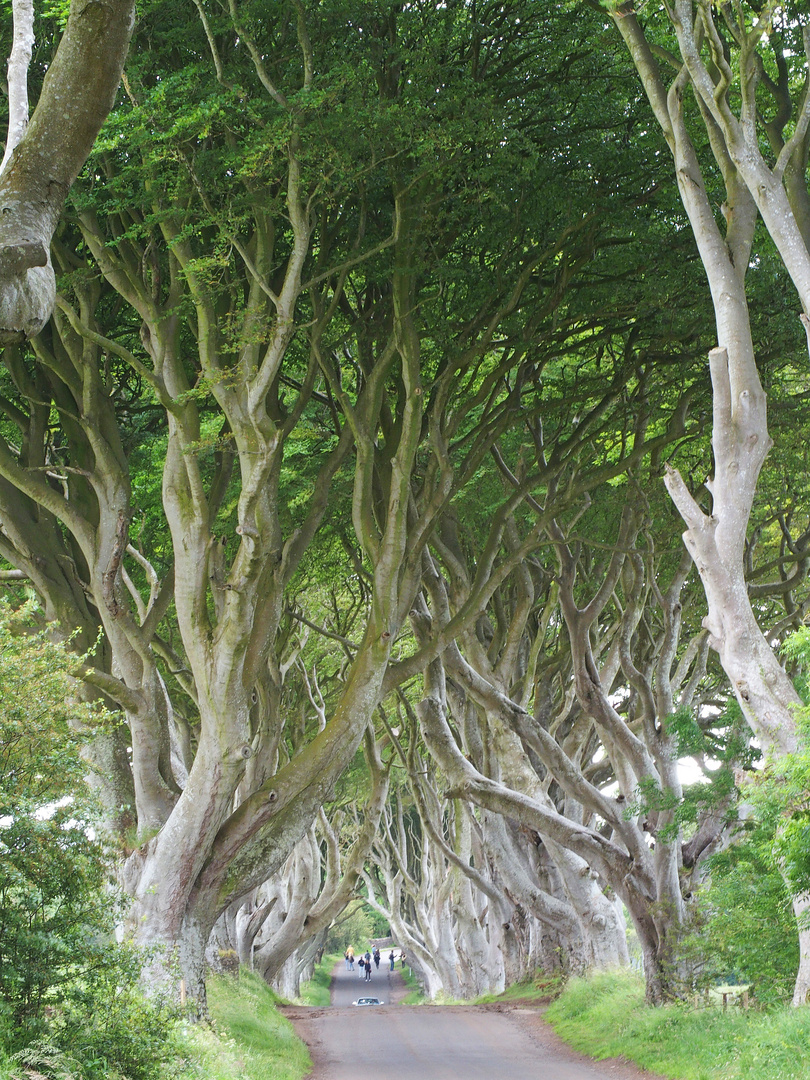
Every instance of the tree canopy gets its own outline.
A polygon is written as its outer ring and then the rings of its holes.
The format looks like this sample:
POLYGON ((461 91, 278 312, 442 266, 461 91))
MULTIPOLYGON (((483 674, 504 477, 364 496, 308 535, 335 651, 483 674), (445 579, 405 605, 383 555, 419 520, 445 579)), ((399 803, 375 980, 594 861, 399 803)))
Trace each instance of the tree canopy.
MULTIPOLYGON (((205 960, 230 947, 269 979, 293 988, 334 921, 359 894, 392 925, 432 989, 473 996, 538 966, 605 967, 628 961, 624 918, 635 927, 652 1002, 680 992, 690 976, 678 950, 712 857, 735 838, 740 782, 763 751, 792 756, 802 740, 792 711, 800 699, 775 649, 807 612, 808 512, 804 474, 802 280, 807 160, 807 26, 777 5, 737 5, 736 14, 681 1, 667 13, 628 5, 334 0, 149 2, 140 5, 120 91, 71 193, 49 250, 58 285, 52 320, 29 340, 9 340, 0 372, 0 548, 8 590, 30 589, 53 636, 70 639, 82 739, 129 907, 125 922, 161 981, 173 981, 170 955, 202 1004, 205 960), (685 788, 680 761, 691 756, 705 781, 685 788)), ((60 34, 62 8, 44 10, 31 81, 35 85, 60 34)))

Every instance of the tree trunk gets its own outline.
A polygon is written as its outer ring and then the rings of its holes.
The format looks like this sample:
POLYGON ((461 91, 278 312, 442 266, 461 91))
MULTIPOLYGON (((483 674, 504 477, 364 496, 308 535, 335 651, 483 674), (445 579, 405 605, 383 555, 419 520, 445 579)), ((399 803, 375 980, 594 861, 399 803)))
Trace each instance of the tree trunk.
POLYGON ((48 251, 67 193, 86 159, 115 98, 134 23, 134 0, 72 0, 68 22, 55 58, 50 64, 34 114, 0 175, 0 344, 36 336, 51 316, 55 299, 55 278, 48 251))
POLYGON ((804 893, 792 898, 792 906, 799 930, 800 964, 796 979, 792 1001, 793 1007, 810 1005, 810 963, 807 959, 810 955, 810 927, 806 924, 810 914, 810 894, 804 893))
POLYGON ((783 754, 795 751, 797 744, 794 710, 801 700, 756 623, 745 580, 743 556, 747 525, 759 473, 770 444, 765 413, 765 395, 751 366, 746 364, 748 378, 740 378, 739 363, 736 377, 726 348, 718 347, 709 354, 714 402, 713 447, 716 474, 707 484, 712 495, 712 515, 705 515, 687 489, 679 474, 673 470, 667 474, 666 485, 688 527, 683 539, 693 557, 705 589, 709 611, 704 623, 749 725, 760 740, 764 750, 783 754))

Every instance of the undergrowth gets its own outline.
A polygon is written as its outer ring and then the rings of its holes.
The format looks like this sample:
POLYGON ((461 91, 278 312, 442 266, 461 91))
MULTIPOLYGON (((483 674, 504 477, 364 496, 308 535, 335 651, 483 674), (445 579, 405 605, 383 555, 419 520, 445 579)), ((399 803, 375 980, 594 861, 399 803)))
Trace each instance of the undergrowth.
POLYGON ((539 972, 533 979, 512 985, 500 994, 487 994, 476 998, 474 1004, 484 1004, 499 1001, 509 1001, 546 1002, 554 998, 560 993, 562 982, 560 977, 539 972))

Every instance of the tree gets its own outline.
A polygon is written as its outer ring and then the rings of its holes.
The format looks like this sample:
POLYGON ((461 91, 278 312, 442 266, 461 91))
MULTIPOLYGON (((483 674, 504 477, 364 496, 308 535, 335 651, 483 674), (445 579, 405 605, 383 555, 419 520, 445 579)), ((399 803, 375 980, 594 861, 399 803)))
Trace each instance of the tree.
POLYGON ((0 838, 3 872, 0 884, 0 996, 16 1027, 35 1032, 47 1005, 57 999, 67 984, 83 973, 88 974, 102 961, 104 949, 93 945, 99 933, 111 928, 111 912, 103 897, 107 876, 103 846, 89 837, 88 806, 74 796, 82 785, 82 766, 71 724, 88 718, 87 710, 71 703, 69 672, 73 662, 67 650, 49 643, 46 629, 31 627, 35 617, 31 606, 14 614, 5 602, 0 610, 0 644, 4 660, 0 670, 2 781, 0 792, 0 838))
MULTIPOLYGON (((707 485, 712 497, 711 514, 705 514, 676 470, 669 474, 667 486, 688 528, 683 537, 699 568, 710 608, 705 624, 746 718, 766 749, 779 755, 795 751, 797 742, 793 712, 800 699, 758 627, 745 586, 743 551, 758 477, 771 443, 767 428, 765 396, 758 375, 746 293, 746 275, 751 264, 757 217, 761 218, 796 289, 806 329, 810 305, 810 219, 806 172, 810 150, 807 64, 810 53, 810 29, 803 14, 788 4, 741 4, 716 12, 708 1, 679 0, 645 31, 631 4, 609 4, 610 13, 627 46, 674 160, 678 186, 707 276, 715 312, 718 340, 709 357, 714 394, 713 437, 714 475, 707 485), (719 215, 715 211, 690 126, 686 95, 692 90, 700 128, 705 130, 724 195, 719 215), (678 72, 667 87, 659 60, 678 72)), ((804 1003, 810 988, 810 938, 800 929, 802 963, 797 978, 793 1003, 804 1003)), ((797 895, 794 905, 800 924, 808 899, 797 895)))
MULTIPOLYGON (((346 807, 347 795, 338 791, 337 805, 325 805, 305 835, 296 845, 279 872, 237 902, 221 918, 209 943, 209 952, 221 943, 236 951, 240 961, 257 972, 287 997, 298 997, 303 969, 309 965, 312 947, 320 948, 333 923, 356 898, 356 888, 365 862, 373 847, 388 794, 389 770, 380 759, 372 730, 368 729, 364 739, 364 770, 360 775, 360 789, 346 807)), ((341 786, 346 784, 345 774, 341 786)))
MULTIPOLYGON (((523 904, 523 898, 511 888, 512 882, 499 874, 499 863, 486 848, 486 830, 461 800, 446 801, 440 797, 436 765, 424 751, 411 709, 404 709, 409 733, 403 740, 391 730, 401 760, 407 763, 408 789, 401 788, 389 802, 364 878, 369 903, 386 918, 399 945, 405 949, 411 966, 417 970, 426 993, 432 997, 441 992, 456 997, 468 998, 503 990, 505 986, 530 976, 538 967, 558 967, 560 960, 549 945, 551 937, 523 904)), ((555 941, 561 952, 568 942, 555 941)))
POLYGON ((74 728, 118 722, 76 699, 74 695, 76 658, 64 644, 54 643, 40 613, 31 602, 15 611, 4 600, 0 605, 0 873, 0 1026, 3 1049, 25 1064, 41 1059, 43 1053, 101 1070, 122 1069, 135 1080, 152 1080, 165 1058, 174 1015, 158 1003, 146 1004, 138 991, 139 959, 114 941, 115 920, 121 915, 111 881, 110 851, 99 835, 98 809, 82 781, 86 766, 80 756, 80 738, 74 728))
MULTIPOLYGON (((534 830, 563 886, 569 924, 580 927, 576 935, 563 923, 566 942, 580 936, 587 967, 614 966, 623 959, 623 926, 611 901, 614 894, 626 905, 643 946, 649 1000, 660 1001, 666 996, 671 950, 685 920, 687 884, 684 863, 693 871, 724 829, 722 818, 708 816, 706 834, 690 856, 672 812, 682 795, 670 717, 676 706, 692 709, 705 670, 700 638, 673 663, 678 641, 679 601, 689 564, 676 565, 671 587, 647 591, 632 513, 625 512, 610 558, 584 586, 583 539, 577 539, 577 556, 558 523, 548 525, 560 557, 559 599, 535 564, 523 564, 515 575, 511 599, 494 606, 491 637, 483 620, 449 647, 426 679, 426 697, 418 706, 425 738, 449 779, 449 792, 534 830), (557 620, 565 626, 567 639, 552 662, 537 648, 557 620), (639 792, 654 789, 660 796, 648 806, 637 805, 639 792), (615 620, 606 618, 609 597, 617 602, 615 620)), ((452 613, 458 592, 465 587, 458 544, 443 561, 454 566, 453 587, 445 592, 437 574, 431 585, 430 609, 434 623, 441 611, 452 613)), ((533 912, 554 926, 554 908, 547 900, 548 912, 533 912)), ((663 581, 660 565, 654 579, 663 581)))

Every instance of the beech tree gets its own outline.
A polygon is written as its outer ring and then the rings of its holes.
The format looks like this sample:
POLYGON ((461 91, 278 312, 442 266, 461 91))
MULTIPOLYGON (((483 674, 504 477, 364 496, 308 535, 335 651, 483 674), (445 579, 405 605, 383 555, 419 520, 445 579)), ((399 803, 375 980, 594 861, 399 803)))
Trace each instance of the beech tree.
MULTIPOLYGON (((609 4, 610 14, 628 48, 674 161, 678 186, 708 280, 716 318, 717 344, 709 355, 714 396, 713 419, 714 472, 706 485, 711 494, 711 512, 705 513, 676 470, 670 473, 666 484, 687 527, 683 537, 698 565, 709 605, 706 626, 743 711, 764 748, 779 756, 797 749, 794 713, 800 698, 760 630, 745 586, 743 550, 758 477, 771 443, 751 332, 746 279, 755 254, 755 228, 760 217, 796 290, 802 322, 810 328, 810 203, 806 179, 810 142, 809 27, 806 14, 790 3, 738 4, 718 10, 705 1, 680 0, 660 13, 654 10, 639 19, 632 4, 609 4), (711 161, 725 195, 718 207, 707 190, 706 170, 711 161), (712 159, 701 161, 692 132, 696 124, 707 136, 712 159), (693 116, 686 98, 690 91, 698 112, 693 116), (676 72, 668 84, 663 74, 667 67, 676 72)), ((810 937, 800 928, 801 958, 793 1004, 804 1003, 810 990, 810 937)), ((800 925, 808 900, 797 895, 794 906, 800 925)))
POLYGON ((375 843, 389 790, 389 767, 382 763, 372 730, 367 729, 364 740, 364 775, 354 777, 353 787, 370 788, 362 799, 357 791, 338 792, 334 805, 323 807, 303 838, 297 843, 279 872, 223 913, 207 945, 211 966, 219 966, 218 949, 234 950, 242 963, 258 972, 288 998, 298 997, 301 980, 312 967, 314 951, 323 944, 330 927, 355 898, 363 867, 375 843))
MULTIPOLYGON (((364 878, 368 903, 386 917, 397 941, 404 949, 430 997, 441 991, 456 997, 468 998, 503 990, 506 986, 530 976, 538 967, 556 971, 569 941, 556 937, 522 904, 520 896, 511 889, 511 881, 499 873, 499 862, 486 850, 487 832, 461 798, 448 802, 440 796, 442 782, 439 771, 420 738, 413 711, 405 698, 401 699, 397 727, 390 730, 408 779, 390 800, 364 878)), ((502 857, 511 844, 499 834, 496 841, 502 857)))
MULTIPOLYGON (((425 674, 426 696, 418 708, 426 741, 446 772, 452 794, 515 820, 536 833, 562 887, 568 926, 562 923, 552 894, 542 909, 539 881, 518 893, 535 916, 562 930, 569 952, 578 938, 581 953, 573 952, 573 966, 612 967, 626 959, 623 923, 606 890, 620 897, 630 913, 642 945, 649 997, 658 1002, 665 995, 670 942, 684 917, 681 841, 671 813, 681 794, 674 737, 665 720, 679 706, 690 708, 706 665, 699 638, 673 667, 678 637, 679 595, 691 564, 677 565, 670 589, 659 592, 661 637, 650 647, 648 675, 641 674, 642 662, 630 646, 645 625, 652 631, 651 602, 642 553, 633 554, 640 524, 628 512, 612 545, 613 554, 583 597, 581 554, 576 554, 547 500, 548 533, 559 556, 558 585, 533 555, 504 584, 491 617, 459 635, 425 674), (566 625, 565 646, 547 656, 549 625, 566 625), (664 793, 656 806, 628 815, 643 790, 664 793), (621 586, 621 600, 615 618, 605 621, 607 603, 621 586), (603 792, 610 781, 618 786, 614 794, 603 792), (654 854, 644 835, 655 836, 654 854)), ((427 578, 428 603, 423 612, 429 626, 446 622, 471 586, 459 537, 446 529, 435 572, 427 578)), ((724 828, 721 814, 701 841, 708 850, 724 828)), ((515 544, 516 523, 510 529, 515 544)))

